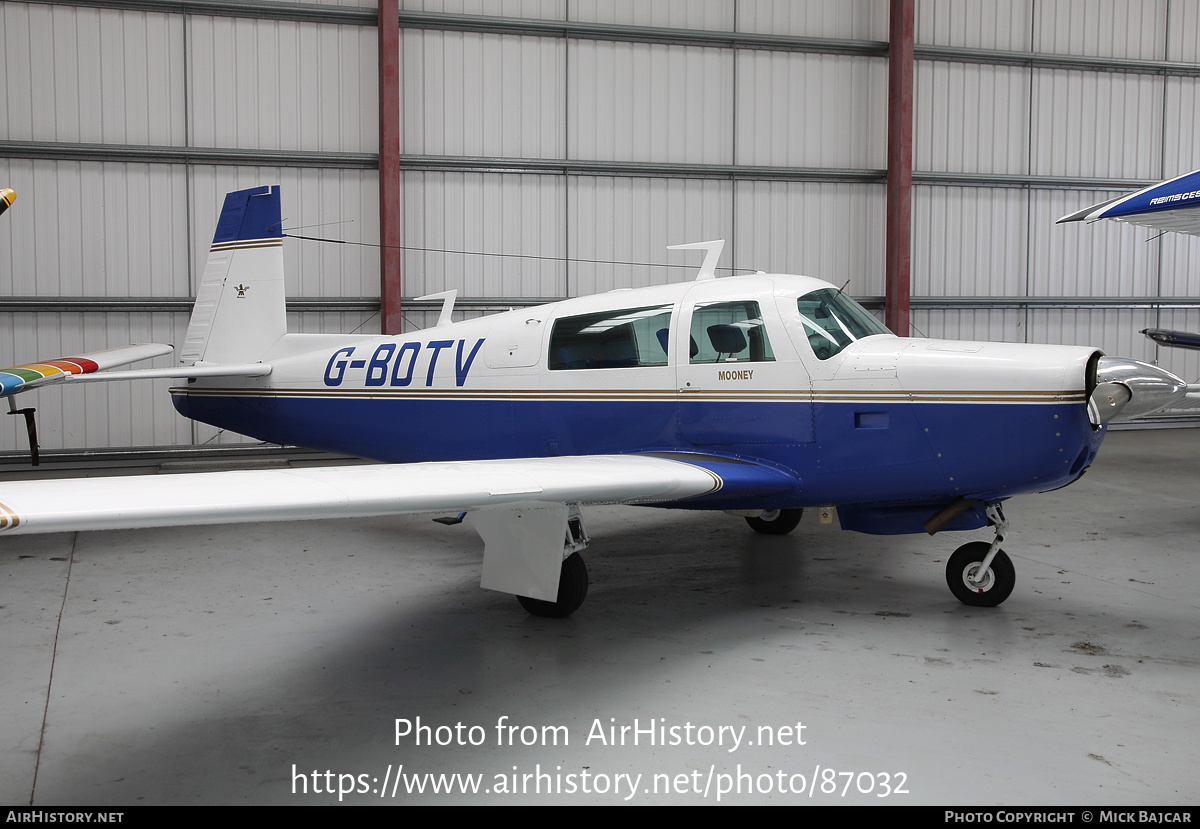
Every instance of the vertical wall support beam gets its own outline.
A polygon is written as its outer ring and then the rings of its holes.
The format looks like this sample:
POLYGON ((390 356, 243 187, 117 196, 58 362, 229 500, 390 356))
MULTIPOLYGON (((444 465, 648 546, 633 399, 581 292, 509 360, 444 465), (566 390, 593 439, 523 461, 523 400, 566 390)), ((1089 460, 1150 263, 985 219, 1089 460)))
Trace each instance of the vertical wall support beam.
POLYGON ((895 334, 906 337, 909 333, 910 268, 911 258, 911 196, 912 164, 915 0, 890 0, 888 139, 887 179, 885 324, 895 334))
POLYGON ((402 291, 401 272, 401 241, 400 114, 399 109, 400 57, 399 0, 378 0, 379 173, 381 296, 381 333, 398 334, 402 332, 401 302, 402 291))

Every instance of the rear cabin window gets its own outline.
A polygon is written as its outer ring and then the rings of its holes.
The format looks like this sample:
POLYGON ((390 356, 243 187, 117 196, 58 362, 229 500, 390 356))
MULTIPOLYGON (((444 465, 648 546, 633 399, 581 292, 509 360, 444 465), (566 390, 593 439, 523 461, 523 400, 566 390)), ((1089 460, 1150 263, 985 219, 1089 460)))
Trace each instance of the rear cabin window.
POLYGON ((617 310, 559 319, 555 322, 550 340, 548 366, 552 370, 603 369, 667 365, 667 351, 672 305, 617 310))
POLYGON ((842 292, 834 289, 822 289, 806 294, 798 299, 798 309, 806 335, 816 357, 821 360, 826 360, 838 353, 852 342, 873 335, 891 333, 875 317, 842 292))
POLYGON ((766 362, 775 360, 757 301, 740 301, 698 305, 693 309, 690 337, 690 363, 695 364, 739 362, 766 362))

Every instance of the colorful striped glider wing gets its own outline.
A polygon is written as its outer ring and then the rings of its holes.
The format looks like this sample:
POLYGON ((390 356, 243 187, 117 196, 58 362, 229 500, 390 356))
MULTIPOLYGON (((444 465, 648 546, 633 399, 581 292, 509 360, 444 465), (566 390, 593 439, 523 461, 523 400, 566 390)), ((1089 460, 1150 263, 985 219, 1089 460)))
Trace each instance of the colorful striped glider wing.
POLYGON ((131 363, 171 353, 174 347, 164 344, 137 344, 88 354, 76 357, 69 357, 0 369, 0 396, 8 396, 43 385, 76 377, 81 377, 131 363))
POLYGON ((166 378, 223 377, 239 376, 244 377, 264 376, 271 373, 273 365, 266 363, 180 365, 167 368, 112 371, 114 367, 171 353, 174 347, 164 344, 141 344, 118 348, 79 357, 64 358, 0 369, 0 397, 8 396, 53 382, 94 382, 166 378))

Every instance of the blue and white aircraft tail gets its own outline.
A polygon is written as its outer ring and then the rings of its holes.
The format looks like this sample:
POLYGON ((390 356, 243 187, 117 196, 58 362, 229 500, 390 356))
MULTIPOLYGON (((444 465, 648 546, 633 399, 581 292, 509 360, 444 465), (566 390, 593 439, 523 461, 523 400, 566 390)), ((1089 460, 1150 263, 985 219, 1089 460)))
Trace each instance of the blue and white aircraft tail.
POLYGON ((283 256, 283 237, 279 187, 275 186, 240 191, 227 194, 202 275, 187 332, 179 355, 182 364, 258 362, 287 334, 283 256))
MULTIPOLYGON (((264 187, 229 194, 222 211, 178 365, 168 369, 110 372, 117 357, 53 361, 0 371, 0 396, 12 396, 45 381, 167 376, 181 379, 170 391, 176 409, 186 416, 267 441, 330 450, 384 462, 342 467, 0 484, 0 534, 413 513, 465 515, 484 540, 482 586, 515 594, 531 613, 564 617, 580 607, 587 590, 581 505, 618 503, 733 512, 761 533, 781 535, 794 530, 805 507, 836 508, 843 529, 884 534, 995 527, 995 539, 966 544, 950 557, 945 577, 954 595, 967 604, 994 607, 1012 593, 1016 571, 1000 547, 1008 527, 1000 503, 1016 494, 1050 490, 1075 481, 1095 458, 1108 422, 1168 406, 1186 395, 1186 384, 1167 371, 1081 347, 896 338, 834 285, 811 277, 774 274, 714 278, 721 242, 696 243, 707 254, 695 281, 585 297, 451 323, 452 295, 434 327, 399 336, 298 334, 286 332, 279 189, 264 187)), ((118 353, 122 363, 159 352, 165 345, 118 353)))
POLYGON ((280 189, 276 184, 233 192, 226 195, 202 275, 184 341, 178 352, 180 369, 170 370, 173 377, 263 377, 271 372, 270 358, 316 349, 333 342, 342 345, 371 336, 299 334, 288 334, 287 327, 280 189), (192 373, 192 367, 206 368, 208 372, 192 373))
POLYGON ((263 376, 271 372, 264 358, 287 334, 279 192, 278 186, 251 189, 228 194, 221 213, 177 365, 169 368, 113 371, 125 365, 165 355, 176 349, 170 344, 147 343, 0 369, 0 396, 9 396, 51 383, 88 382, 158 378, 263 376))

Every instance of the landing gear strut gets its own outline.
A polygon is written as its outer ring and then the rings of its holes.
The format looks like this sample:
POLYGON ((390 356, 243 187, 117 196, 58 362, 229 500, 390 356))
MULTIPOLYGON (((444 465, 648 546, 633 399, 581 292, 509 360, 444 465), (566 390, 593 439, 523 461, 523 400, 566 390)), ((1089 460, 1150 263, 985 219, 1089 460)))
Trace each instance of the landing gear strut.
POLYGON ((991 523, 995 528, 996 538, 991 544, 984 542, 970 542, 958 548, 949 559, 946 573, 948 585, 952 593, 964 604, 980 607, 996 607, 1007 599, 1015 586, 1015 569, 1010 559, 1000 548, 1007 534, 1008 523, 999 504, 987 506, 986 511, 991 523))

